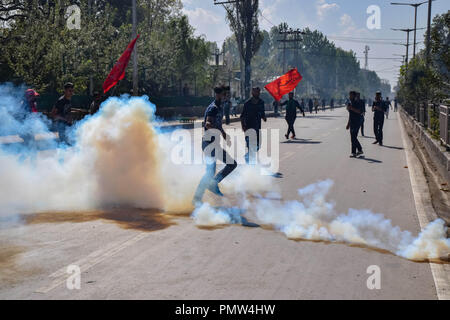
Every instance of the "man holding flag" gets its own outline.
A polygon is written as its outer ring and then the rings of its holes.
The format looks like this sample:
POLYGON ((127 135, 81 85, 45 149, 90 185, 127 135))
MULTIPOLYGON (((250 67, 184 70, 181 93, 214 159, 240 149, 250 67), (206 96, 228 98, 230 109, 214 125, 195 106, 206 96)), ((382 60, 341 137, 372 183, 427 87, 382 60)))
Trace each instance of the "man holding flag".
MULTIPOLYGON (((303 78, 296 68, 294 68, 287 73, 281 77, 272 82, 265 86, 265 89, 273 96, 276 101, 280 101, 284 94, 289 93, 289 101, 284 102, 282 105, 287 105, 286 110, 286 120, 288 124, 288 133, 285 135, 287 140, 289 138, 289 134, 292 133, 292 137, 295 138, 295 134, 294 125, 296 117, 297 108, 301 109, 300 105, 297 101, 293 99, 294 95, 293 91, 297 86, 303 78)), ((304 112, 303 110, 300 111, 304 112)))

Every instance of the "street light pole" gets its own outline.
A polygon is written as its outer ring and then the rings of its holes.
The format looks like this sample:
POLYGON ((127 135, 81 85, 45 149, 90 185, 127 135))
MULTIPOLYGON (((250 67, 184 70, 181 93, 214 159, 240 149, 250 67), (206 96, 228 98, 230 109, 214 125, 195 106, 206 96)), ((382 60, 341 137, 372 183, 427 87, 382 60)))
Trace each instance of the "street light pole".
MULTIPOLYGON (((429 1, 423 1, 425 2, 415 3, 391 3, 391 5, 406 5, 414 7, 415 11, 414 28, 414 36, 413 53, 413 58, 415 57, 416 53, 416 39, 417 21, 417 11, 418 7, 428 2, 429 1)), ((436 0, 432 0, 430 1, 434 1, 436 0)))
POLYGON ((426 62, 428 66, 430 55, 431 43, 431 19, 432 1, 434 0, 429 0, 428 3, 428 15, 427 30, 427 34, 426 53, 426 62))
MULTIPOLYGON (((138 64, 137 47, 137 43, 136 45, 133 52, 133 95, 136 96, 138 95, 138 89, 139 91, 138 82, 138 64)), ((137 36, 137 15, 136 0, 132 0, 132 27, 133 38, 134 40, 137 36)))

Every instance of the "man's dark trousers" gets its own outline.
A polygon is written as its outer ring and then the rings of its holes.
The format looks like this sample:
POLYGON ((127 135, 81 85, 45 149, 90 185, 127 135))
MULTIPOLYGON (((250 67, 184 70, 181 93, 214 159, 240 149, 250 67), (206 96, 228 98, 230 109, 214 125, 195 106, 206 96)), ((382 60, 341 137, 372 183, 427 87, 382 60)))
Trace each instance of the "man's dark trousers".
POLYGON ((383 130, 384 120, 384 116, 382 117, 374 117, 374 131, 375 137, 377 142, 382 143, 383 141, 383 130))
POLYGON ((291 133, 294 135, 292 136, 296 136, 295 129, 294 131, 294 126, 296 119, 297 118, 286 118, 286 119, 288 126, 288 130, 287 135, 289 136, 290 132, 291 133))
POLYGON ((249 164, 255 164, 253 163, 256 159, 256 155, 257 153, 260 149, 260 130, 254 129, 250 129, 248 130, 253 130, 256 135, 256 147, 253 143, 253 141, 250 141, 250 137, 255 137, 252 135, 246 135, 245 138, 246 144, 248 151, 245 156, 246 163, 249 164), (252 160, 252 163, 250 163, 250 160, 252 160))
POLYGON ((362 153, 362 147, 357 137, 358 137, 358 133, 360 128, 360 124, 351 124, 350 127, 351 140, 352 150, 352 154, 354 154, 358 151, 361 151, 362 153))
POLYGON ((361 135, 364 136, 364 129, 365 117, 363 116, 361 116, 361 135))

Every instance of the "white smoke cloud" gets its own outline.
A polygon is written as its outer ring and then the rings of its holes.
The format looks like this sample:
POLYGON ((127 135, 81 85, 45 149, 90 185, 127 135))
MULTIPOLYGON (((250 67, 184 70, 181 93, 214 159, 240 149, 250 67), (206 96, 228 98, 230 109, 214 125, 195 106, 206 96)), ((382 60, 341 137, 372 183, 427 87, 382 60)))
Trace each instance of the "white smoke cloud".
MULTIPOLYGON (((171 151, 176 144, 168 135, 160 134, 154 127, 154 107, 146 98, 110 98, 102 106, 98 114, 85 120, 76 127, 73 133, 76 143, 73 148, 57 148, 48 152, 27 151, 23 148, 12 153, 0 148, 0 217, 6 217, 18 213, 32 213, 44 211, 79 211, 103 208, 116 205, 143 208, 157 208, 173 213, 192 212, 191 200, 196 187, 205 169, 199 165, 176 165, 171 159, 171 151)), ((242 213, 260 223, 272 226, 286 235, 290 239, 320 240, 350 243, 388 250, 402 257, 413 260, 437 259, 450 252, 450 240, 446 238, 446 228, 442 219, 431 222, 416 238, 408 231, 402 231, 382 215, 363 210, 350 209, 346 214, 336 212, 334 204, 325 199, 334 182, 327 179, 299 190, 299 201, 282 201, 271 175, 264 174, 258 166, 241 166, 220 185, 226 193, 236 195, 237 206, 217 207, 207 203, 195 209, 192 216, 198 226, 213 226, 243 222, 242 213)), ((36 118, 18 121, 11 115, 20 99, 11 87, 5 88, 0 87, 0 111, 8 121, 8 130, 27 132, 24 127, 28 121, 36 123, 35 127, 47 134, 46 123, 36 118)))
MULTIPOLYGON (((333 184, 332 180, 326 180, 308 186, 298 191, 300 200, 286 202, 264 198, 247 198, 241 201, 241 206, 247 209, 246 216, 252 217, 259 223, 272 226, 285 234, 288 239, 299 240, 329 241, 363 245, 363 246, 387 250, 399 256, 412 260, 421 261, 429 259, 438 259, 450 253, 450 240, 446 238, 446 227, 444 221, 439 219, 431 223, 415 238, 409 231, 403 231, 397 226, 393 226, 391 221, 381 214, 375 214, 368 210, 361 210, 351 209, 345 214, 336 212, 334 204, 326 201, 326 197, 333 184)), ((203 226, 206 220, 208 226, 213 225, 216 220, 218 225, 227 224, 226 216, 228 211, 214 208, 207 204, 197 209, 196 214, 201 213, 202 219, 194 218, 197 224, 203 226)))

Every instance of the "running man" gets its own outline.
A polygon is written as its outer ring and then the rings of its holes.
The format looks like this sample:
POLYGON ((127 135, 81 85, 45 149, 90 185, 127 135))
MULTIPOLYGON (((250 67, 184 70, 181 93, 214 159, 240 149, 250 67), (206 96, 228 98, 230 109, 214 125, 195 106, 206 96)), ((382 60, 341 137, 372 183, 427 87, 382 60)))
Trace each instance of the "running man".
POLYGON ((349 120, 346 129, 350 130, 351 140, 351 153, 350 157, 355 158, 363 154, 362 146, 358 140, 358 134, 361 124, 361 113, 362 115, 361 103, 356 100, 357 96, 355 91, 351 91, 349 95, 350 101, 347 106, 347 110, 349 111, 349 120))
POLYGON ((215 99, 205 111, 204 124, 204 135, 202 141, 202 149, 205 155, 207 164, 205 174, 201 180, 195 194, 193 201, 193 205, 196 206, 201 203, 206 189, 219 196, 223 196, 223 195, 219 188, 219 183, 231 173, 237 166, 236 161, 229 156, 220 146, 220 137, 216 140, 218 133, 226 140, 228 146, 231 144, 231 139, 225 132, 222 126, 224 111, 222 105, 222 103, 225 97, 225 91, 224 87, 217 87, 214 89, 215 95, 215 99), (216 160, 221 160, 226 166, 216 175, 216 160))
POLYGON ((248 153, 245 155, 246 163, 249 164, 251 157, 252 163, 255 161, 257 152, 260 148, 260 138, 261 120, 267 121, 265 113, 265 108, 264 101, 260 98, 260 94, 261 90, 258 86, 252 89, 252 97, 244 105, 243 110, 241 116, 241 121, 242 129, 245 133, 246 145, 248 149, 248 153), (256 144, 252 143, 255 141, 251 140, 251 137, 255 137, 254 133, 256 136, 256 144))
POLYGON ((303 111, 298 101, 294 99, 294 93, 290 91, 289 96, 289 100, 282 103, 281 105, 286 105, 286 114, 285 119, 288 125, 288 130, 286 136, 285 134, 286 139, 289 139, 289 135, 291 132, 292 136, 291 139, 295 139, 296 137, 294 126, 296 120, 297 114, 297 107, 302 113, 303 111))

